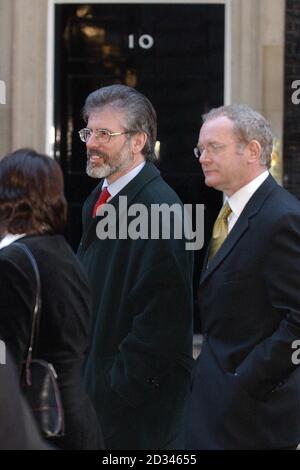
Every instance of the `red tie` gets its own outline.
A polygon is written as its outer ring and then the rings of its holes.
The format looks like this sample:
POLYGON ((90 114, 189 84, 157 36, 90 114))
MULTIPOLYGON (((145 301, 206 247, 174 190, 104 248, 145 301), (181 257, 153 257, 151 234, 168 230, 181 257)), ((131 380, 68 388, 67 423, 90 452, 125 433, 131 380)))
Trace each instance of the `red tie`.
POLYGON ((93 211, 93 218, 95 218, 98 208, 104 204, 110 196, 110 194, 106 186, 102 191, 99 197, 94 206, 93 211))

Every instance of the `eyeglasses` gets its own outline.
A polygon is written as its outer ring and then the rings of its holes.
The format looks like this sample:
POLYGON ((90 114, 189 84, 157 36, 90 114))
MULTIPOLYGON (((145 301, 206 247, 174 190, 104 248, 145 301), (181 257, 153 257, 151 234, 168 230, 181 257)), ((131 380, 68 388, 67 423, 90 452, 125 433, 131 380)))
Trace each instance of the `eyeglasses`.
POLYGON ((235 142, 233 141, 226 144, 223 144, 209 143, 206 147, 202 146, 198 147, 197 145, 194 149, 194 154, 195 158, 199 159, 204 151, 206 151, 208 155, 216 155, 220 154, 222 150, 223 150, 228 146, 235 142))
POLYGON ((79 131, 79 135, 80 139, 84 142, 88 142, 93 132, 98 142, 103 143, 108 143, 112 137, 130 133, 133 131, 116 132, 112 133, 106 129, 98 129, 94 131, 88 128, 84 128, 79 131))

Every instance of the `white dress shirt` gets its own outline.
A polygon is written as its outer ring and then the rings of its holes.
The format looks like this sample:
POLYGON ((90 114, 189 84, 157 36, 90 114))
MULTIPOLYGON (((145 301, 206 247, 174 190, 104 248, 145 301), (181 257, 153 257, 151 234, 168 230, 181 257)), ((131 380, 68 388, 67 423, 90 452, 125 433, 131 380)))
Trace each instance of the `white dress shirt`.
POLYGON ((102 186, 102 191, 106 186, 111 196, 108 198, 107 203, 124 188, 131 180, 135 178, 142 169, 144 166, 146 162, 144 161, 135 167, 130 171, 124 175, 117 179, 117 180, 110 184, 108 183, 107 179, 105 179, 102 186))
POLYGON ((233 195, 226 199, 232 211, 228 218, 228 233, 230 232, 237 221, 244 208, 252 196, 262 184, 266 179, 269 175, 269 172, 266 170, 254 179, 249 183, 238 190, 233 195))

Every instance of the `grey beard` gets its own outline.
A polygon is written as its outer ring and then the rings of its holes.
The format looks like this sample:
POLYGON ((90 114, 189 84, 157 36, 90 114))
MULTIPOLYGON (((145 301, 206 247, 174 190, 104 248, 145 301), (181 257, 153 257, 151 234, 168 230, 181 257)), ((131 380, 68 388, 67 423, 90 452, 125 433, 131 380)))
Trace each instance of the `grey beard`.
POLYGON ((103 178, 107 178, 115 173, 123 170, 130 165, 131 159, 132 161, 132 156, 129 152, 127 148, 127 143, 122 150, 119 155, 119 162, 121 161, 118 166, 112 166, 104 162, 100 167, 94 167, 87 162, 86 171, 88 176, 99 179, 103 178))
POLYGON ((128 165, 129 167, 129 161, 125 159, 119 166, 115 166, 113 167, 105 163, 100 166, 102 167, 95 167, 93 168, 91 164, 90 166, 88 161, 87 163, 86 170, 87 175, 91 177, 99 179, 104 178, 106 178, 119 171, 120 171, 124 170, 128 165))
POLYGON ((102 164, 101 167, 93 167, 87 161, 86 171, 87 175, 93 178, 102 179, 100 178, 105 178, 109 176, 113 173, 115 169, 106 164, 102 164))

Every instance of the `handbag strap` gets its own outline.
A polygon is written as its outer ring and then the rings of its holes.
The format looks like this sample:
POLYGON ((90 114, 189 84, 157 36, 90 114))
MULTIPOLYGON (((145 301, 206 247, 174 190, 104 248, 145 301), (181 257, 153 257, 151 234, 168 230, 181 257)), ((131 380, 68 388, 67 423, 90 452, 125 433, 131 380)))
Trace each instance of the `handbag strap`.
POLYGON ((29 371, 30 364, 32 359, 33 349, 37 332, 38 326, 39 317, 41 308, 41 283, 39 271, 35 258, 31 251, 25 244, 18 242, 14 242, 13 245, 19 247, 27 256, 33 268, 35 274, 37 286, 35 301, 35 304, 33 312, 32 322, 31 329, 29 346, 27 351, 25 363, 26 383, 30 382, 29 371))

